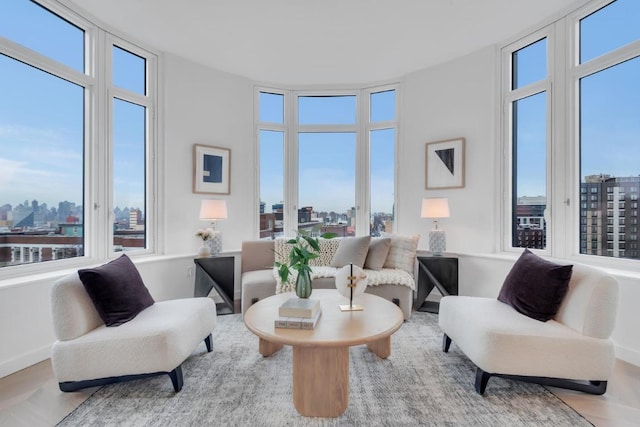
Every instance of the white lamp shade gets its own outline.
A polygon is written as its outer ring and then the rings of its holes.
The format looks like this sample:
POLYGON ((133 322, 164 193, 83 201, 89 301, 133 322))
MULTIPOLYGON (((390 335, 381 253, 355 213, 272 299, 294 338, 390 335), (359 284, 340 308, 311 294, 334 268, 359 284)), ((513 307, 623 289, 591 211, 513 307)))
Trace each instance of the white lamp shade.
POLYGON ((349 277, 352 271, 356 278, 353 282, 357 285, 353 289, 353 296, 354 298, 364 293, 367 286, 367 277, 363 269, 356 265, 353 265, 353 270, 351 269, 352 264, 347 264, 336 272, 335 281, 336 288, 344 297, 350 298, 351 294, 350 288, 348 286, 350 283, 349 277))
POLYGON ((449 207, 447 198, 423 198, 422 202, 421 215, 422 218, 446 218, 450 217, 449 207))
POLYGON ((201 205, 199 218, 204 221, 208 220, 212 220, 227 219, 227 211, 226 200, 202 200, 201 205))

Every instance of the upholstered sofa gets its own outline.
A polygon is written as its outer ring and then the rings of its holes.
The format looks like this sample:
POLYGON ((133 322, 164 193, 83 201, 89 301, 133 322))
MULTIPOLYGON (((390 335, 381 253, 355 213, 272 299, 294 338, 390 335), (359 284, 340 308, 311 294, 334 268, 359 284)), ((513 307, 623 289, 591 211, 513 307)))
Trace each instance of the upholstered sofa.
POLYGON ((551 320, 541 321, 522 314, 511 306, 495 298, 460 296, 446 296, 440 301, 439 324, 444 333, 443 350, 447 352, 452 341, 477 366, 475 382, 476 391, 482 395, 491 375, 571 389, 596 394, 604 393, 615 362, 614 344, 610 338, 615 322, 617 308, 618 286, 614 278, 601 270, 584 265, 574 264, 568 288, 557 313, 551 320))
MULTIPOLYGON (((389 252, 382 268, 378 270, 364 268, 368 282, 366 292, 382 297, 397 304, 402 310, 405 320, 410 318, 413 303, 415 262, 415 253, 417 248, 418 236, 407 238, 394 236, 390 238, 389 252), (405 268, 395 268, 401 265, 405 268)), ((258 241, 243 241, 242 246, 241 268, 242 276, 242 314, 255 302, 280 292, 294 290, 279 282, 273 262, 284 255, 284 240, 260 240, 258 241)), ((357 239, 355 238, 345 238, 341 239, 320 239, 320 257, 311 261, 312 271, 313 289, 328 289, 335 288, 335 275, 339 268, 331 265, 343 239, 357 239)), ((378 243, 378 239, 371 239, 372 244, 378 243)))

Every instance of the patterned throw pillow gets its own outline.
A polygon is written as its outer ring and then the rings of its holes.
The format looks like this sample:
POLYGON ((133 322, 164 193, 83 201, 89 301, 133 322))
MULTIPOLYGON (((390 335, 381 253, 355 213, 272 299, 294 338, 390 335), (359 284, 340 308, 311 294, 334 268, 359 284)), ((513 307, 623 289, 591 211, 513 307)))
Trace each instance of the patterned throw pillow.
POLYGON ((340 239, 326 239, 320 238, 319 241, 320 251, 319 258, 311 260, 310 265, 313 266, 329 266, 331 263, 338 248, 340 244, 340 239))
MULTIPOLYGON (((329 266, 340 243, 340 239, 324 239, 320 238, 319 241, 320 250, 319 257, 311 260, 309 265, 314 266, 329 266)), ((291 245, 287 243, 287 239, 276 239, 274 242, 275 260, 276 262, 287 263, 289 259, 289 254, 291 249, 291 245)))
POLYGON ((383 233, 383 237, 391 237, 391 245, 386 259, 384 264, 384 268, 396 268, 406 271, 413 276, 417 248, 420 235, 411 236, 409 237, 392 234, 383 233))

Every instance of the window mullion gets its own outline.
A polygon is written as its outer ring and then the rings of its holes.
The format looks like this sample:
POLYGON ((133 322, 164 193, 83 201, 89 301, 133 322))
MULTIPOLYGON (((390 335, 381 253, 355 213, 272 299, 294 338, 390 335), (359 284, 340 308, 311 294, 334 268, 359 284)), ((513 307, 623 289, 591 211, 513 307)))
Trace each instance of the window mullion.
POLYGON ((98 32, 94 45, 95 57, 94 70, 97 84, 94 88, 92 123, 94 127, 94 131, 89 141, 91 149, 91 156, 89 160, 94 166, 85 173, 91 177, 95 184, 87 197, 91 210, 86 210, 93 213, 94 222, 90 224, 88 229, 92 231, 86 238, 91 238, 91 246, 94 256, 100 259, 108 258, 109 250, 102 242, 110 242, 110 229, 107 225, 110 219, 110 207, 109 190, 110 186, 108 165, 104 160, 110 158, 109 146, 108 141, 110 132, 109 127, 109 114, 106 78, 107 73, 106 44, 104 32, 98 32))
POLYGON ((285 236, 293 236, 297 231, 297 211, 298 207, 299 159, 298 113, 297 109, 299 93, 291 92, 285 98, 285 123, 289 123, 288 132, 285 136, 285 162, 284 179, 285 185, 284 224, 284 232, 285 236))
POLYGON ((0 37, 0 49, 1 53, 12 58, 29 65, 47 72, 53 75, 74 83, 86 86, 92 83, 93 79, 88 75, 81 73, 76 70, 35 51, 29 49, 7 39, 0 37))
POLYGON ((576 65, 572 68, 572 78, 580 78, 600 71, 639 56, 640 46, 640 41, 638 41, 622 47, 596 58, 582 64, 576 65))
POLYGON ((370 235, 370 229, 369 225, 370 221, 370 166, 369 162, 370 156, 370 128, 369 124, 370 98, 370 91, 360 91, 357 96, 357 120, 358 128, 356 136, 356 184, 355 188, 356 220, 356 235, 361 236, 370 235))

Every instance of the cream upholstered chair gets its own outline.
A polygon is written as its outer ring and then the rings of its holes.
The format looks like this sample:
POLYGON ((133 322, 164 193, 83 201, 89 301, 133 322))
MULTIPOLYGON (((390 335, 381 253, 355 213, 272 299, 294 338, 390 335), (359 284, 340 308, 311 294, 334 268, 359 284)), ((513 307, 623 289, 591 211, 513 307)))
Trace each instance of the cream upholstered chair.
POLYGON ((56 280, 51 289, 51 305, 53 325, 57 341, 53 343, 51 357, 54 373, 62 391, 75 391, 79 389, 162 374, 169 374, 176 392, 181 390, 183 383, 181 364, 193 351, 200 342, 204 340, 208 351, 212 350, 211 333, 216 323, 216 305, 210 298, 189 298, 155 303, 141 311, 135 318, 116 327, 105 326, 77 273, 56 280))
POLYGON ((615 323, 618 295, 618 285, 614 278, 599 269, 576 264, 573 268, 568 290, 555 317, 551 320, 544 322, 523 315, 510 306, 494 298, 459 296, 447 296, 440 301, 439 324, 443 332, 443 351, 447 352, 452 340, 477 367, 475 383, 476 392, 483 394, 490 376, 497 376, 576 390, 593 394, 604 394, 615 363, 614 345, 610 337, 615 323))

